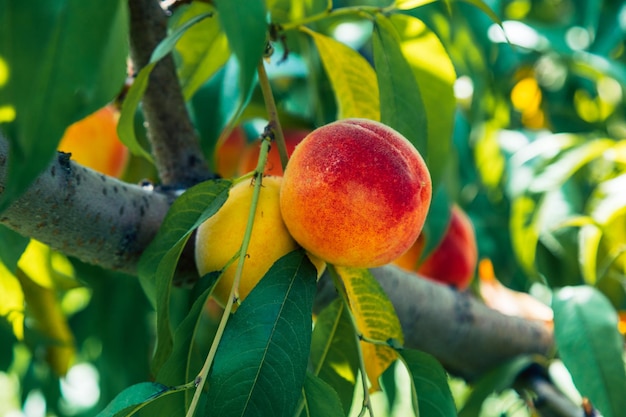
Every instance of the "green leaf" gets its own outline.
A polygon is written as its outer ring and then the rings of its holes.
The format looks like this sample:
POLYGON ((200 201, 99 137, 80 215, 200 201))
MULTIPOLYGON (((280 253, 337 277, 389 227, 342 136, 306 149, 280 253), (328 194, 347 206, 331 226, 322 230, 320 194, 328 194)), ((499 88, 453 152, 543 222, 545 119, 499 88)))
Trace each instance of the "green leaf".
POLYGON ((305 27, 301 27, 301 30, 313 38, 321 59, 334 91, 338 106, 338 119, 351 118, 365 118, 377 121, 381 120, 379 92, 377 77, 373 68, 359 53, 347 46, 331 38, 313 31, 305 27))
POLYGON ((108 405, 105 409, 98 413, 96 417, 117 417, 128 416, 134 413, 147 404, 165 395, 176 391, 171 389, 164 385, 158 383, 148 382, 142 382, 129 387, 117 395, 108 405))
POLYGON ((420 152, 429 167, 428 158, 428 135, 426 111, 421 95, 420 88, 412 72, 411 68, 405 58, 400 47, 400 39, 394 27, 389 19, 381 15, 376 17, 373 41, 374 51, 374 59, 380 94, 381 122, 395 129, 407 138, 420 152))
POLYGON ((277 416, 292 416, 300 395, 304 382, 311 341, 312 305, 316 289, 316 270, 303 251, 299 250, 290 253, 278 260, 230 318, 219 345, 208 381, 207 406, 203 415, 252 416, 266 415, 277 416))
POLYGON ((529 191, 537 193, 544 192, 560 187, 580 169, 585 165, 595 160, 615 144, 614 140, 604 139, 599 139, 584 143, 572 149, 564 151, 557 159, 553 161, 543 169, 534 177, 531 185, 529 191))
POLYGON ((501 392, 508 388, 512 387, 519 374, 533 364, 533 359, 529 356, 519 356, 489 372, 481 376, 479 380, 474 383, 472 392, 467 400, 458 414, 458 417, 474 417, 480 415, 483 404, 486 398, 493 393, 501 392))
MULTIPOLYGON (((175 50, 181 61, 177 68, 185 100, 189 100, 200 87, 226 63, 230 54, 227 39, 217 18, 203 20, 188 29, 177 44, 175 50)), ((173 27, 178 27, 197 15, 214 12, 214 7, 209 4, 198 2, 193 2, 187 6, 180 7, 173 17, 177 20, 173 27)))
POLYGON ((10 272, 14 273, 16 269, 18 261, 29 243, 30 239, 19 234, 3 225, 0 225, 0 260, 10 272))
POLYGON ((338 395, 330 385, 320 378, 307 371, 303 389, 303 399, 304 407, 300 417, 344 417, 346 414, 342 411, 342 403, 338 395))
POLYGON ((174 201, 156 236, 141 257, 138 267, 138 273, 140 281, 149 299, 156 308, 157 316, 157 346, 152 366, 155 373, 159 370, 172 351, 172 334, 170 322, 170 310, 169 305, 172 281, 178 260, 183 249, 192 232, 207 219, 217 212, 227 198, 231 182, 226 180, 212 180, 197 185, 189 189, 174 201))
POLYGON ((242 0, 238 1, 224 0, 215 0, 219 19, 226 35, 230 48, 238 60, 240 71, 239 75, 240 87, 242 94, 239 99, 242 103, 254 84, 257 67, 261 61, 267 41, 267 30, 268 26, 266 20, 265 3, 260 0, 242 0))
POLYGON ((312 340, 310 360, 314 375, 318 376, 332 387, 338 395, 343 406, 343 410, 347 414, 351 408, 358 369, 357 350, 355 331, 344 302, 337 298, 318 315, 312 335, 312 340))
POLYGON ((395 347, 404 343, 404 339, 401 326, 393 305, 380 285, 368 269, 335 266, 331 268, 339 277, 344 285, 350 308, 360 335, 365 339, 361 343, 361 347, 366 370, 373 391, 379 389, 379 378, 382 374, 398 357, 395 347), (371 343, 366 340, 375 341, 380 343, 371 343))
POLYGON ((157 63, 171 52, 181 37, 194 25, 202 20, 212 16, 212 13, 207 12, 195 16, 184 23, 162 40, 152 53, 149 63, 145 67, 140 70, 127 94, 123 103, 117 130, 120 139, 129 149, 133 154, 144 157, 148 161, 152 162, 153 158, 148 150, 144 149, 137 139, 135 131, 135 113, 148 85, 150 74, 157 63))
POLYGON ((41 0, 18 2, 3 0, 0 4, 0 64, 8 71, 6 84, 0 86, 0 108, 5 109, 4 114, 11 113, 11 117, 5 117, 0 126, 10 145, 9 150, 7 178, 0 200, 0 212, 21 194, 49 164, 66 127, 90 114, 111 101, 122 88, 126 75, 128 20, 126 2, 105 0, 89 2, 67 0, 51 2, 41 0))
POLYGON ((404 349, 399 352, 404 363, 409 371, 417 398, 414 398, 414 407, 416 399, 419 411, 418 416, 439 417, 457 417, 456 407, 449 387, 447 375, 443 367, 435 358, 428 354, 420 351, 404 349))
MULTIPOLYGON (((435 187, 439 184, 439 179, 443 176, 443 172, 450 158, 450 154, 457 100, 454 94, 454 84, 457 78, 455 69, 448 52, 439 39, 423 22, 417 19, 401 15, 392 15, 391 20, 401 39, 400 45, 402 54, 406 60, 419 87, 422 102, 426 117, 427 143, 426 159, 435 187)), ((416 107, 413 111, 420 110, 416 107)))
POLYGON ((552 304, 554 312, 555 340, 561 358, 571 374, 574 382, 581 395, 588 397, 594 406, 606 417, 620 417, 626 408, 626 372, 624 368, 623 345, 623 338, 618 330, 618 318, 616 312, 604 295, 594 288, 587 286, 566 287, 556 292, 552 304))
POLYGON ((157 381, 170 385, 180 384, 191 379, 200 369, 192 370, 190 367, 194 340, 203 309, 212 290, 216 283, 219 276, 219 272, 214 272, 202 278, 199 283, 204 288, 195 298, 189 311, 175 331, 173 339, 173 348, 172 353, 159 371, 157 377, 157 381))

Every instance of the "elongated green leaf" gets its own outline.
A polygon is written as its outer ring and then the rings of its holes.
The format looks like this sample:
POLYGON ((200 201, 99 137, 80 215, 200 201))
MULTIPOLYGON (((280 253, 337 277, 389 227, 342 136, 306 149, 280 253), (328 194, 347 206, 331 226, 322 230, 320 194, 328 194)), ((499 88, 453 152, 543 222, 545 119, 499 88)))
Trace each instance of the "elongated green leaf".
POLYGON ((498 393, 508 388, 512 387, 519 374, 533 364, 532 356, 519 356, 489 372, 481 377, 479 380, 474 383, 474 388, 469 397, 458 414, 458 417, 474 417, 480 415, 482 406, 486 398, 493 393, 498 393))
POLYGON ((202 286, 206 288, 201 292, 193 302, 189 311, 174 333, 172 354, 162 366, 157 376, 157 381, 169 385, 173 385, 180 384, 193 378, 194 374, 200 369, 191 369, 191 357, 194 339, 198 326, 202 311, 213 288, 220 273, 214 272, 202 278, 202 286))
POLYGON ((576 172, 586 164, 596 159, 615 144, 614 141, 606 139, 599 139, 584 143, 577 147, 566 151, 539 173, 534 178, 530 188, 530 192, 545 192, 562 186, 564 182, 571 178, 576 172))
MULTIPOLYGON (((226 63, 230 54, 226 37, 217 18, 203 20, 187 30, 177 44, 175 50, 179 57, 181 62, 178 68, 178 73, 185 99, 189 100, 200 87, 221 67, 226 63)), ((180 7, 174 17, 178 19, 175 28, 199 14, 210 13, 214 12, 214 6, 201 2, 193 2, 187 6, 180 7)))
POLYGON ((454 84, 457 78, 454 66, 448 53, 438 37, 420 20, 401 15, 393 15, 390 20, 401 38, 401 51, 411 69, 414 78, 418 84, 427 120, 427 139, 428 147, 426 160, 435 186, 437 186, 449 159, 453 132, 454 120, 457 102, 454 93, 454 84))
MULTIPOLYGON (((267 40, 267 30, 268 26, 266 21, 265 2, 258 0, 242 0, 238 1, 224 0, 215 0, 219 18, 231 48, 239 63, 240 73, 240 90, 246 94, 253 87, 256 71, 264 52, 267 40)), ((240 97, 243 103, 245 94, 240 97)))
POLYGON ((358 331, 365 339, 361 344, 366 370, 373 390, 380 390, 379 378, 382 374, 398 356, 395 347, 401 346, 404 342, 402 329, 394 308, 387 296, 369 270, 365 269, 335 266, 334 269, 344 284, 352 313, 355 318, 358 331), (372 343, 366 340, 384 343, 372 343))
POLYGON ((226 180, 216 180, 202 183, 190 188, 174 202, 163 222, 159 231, 140 259, 138 268, 139 278, 148 297, 156 308, 157 312, 157 347, 152 364, 155 374, 172 352, 172 334, 169 317, 169 304, 172 281, 178 260, 185 244, 193 231, 208 218, 216 212, 226 200, 231 182, 226 180))
POLYGON ((320 378, 307 372, 303 389, 304 405, 303 412, 299 415, 302 417, 343 417, 348 414, 342 412, 342 404, 337 394, 330 385, 320 378))
POLYGON ((10 272, 14 273, 19 259, 26 248, 30 240, 27 238, 8 228, 3 225, 0 225, 0 260, 10 272))
POLYGON ((323 65, 332 85, 338 105, 338 119, 355 117, 380 121, 381 117, 380 109, 379 88, 376 74, 371 66, 359 53, 345 45, 331 38, 304 27, 300 29, 312 37, 320 55, 323 65))
POLYGON ((433 357, 426 353, 414 350, 405 349, 399 352, 411 376, 413 385, 417 395, 417 403, 419 411, 419 416, 440 417, 457 417, 456 407, 449 386, 446 372, 440 363, 433 357))
POLYGON ((142 97, 148 87, 149 77, 155 65, 163 58, 172 51, 179 39, 195 24, 202 20, 212 16, 211 12, 207 12, 193 17, 180 26, 164 39, 161 42, 153 52, 149 62, 146 66, 139 71, 123 103, 117 130, 120 139, 129 149, 134 154, 143 157, 149 161, 153 161, 152 157, 149 151, 143 148, 143 147, 136 138, 134 116, 142 97))
POLYGON ((76 0, 16 2, 0 1, 0 64, 6 72, 0 88, 0 106, 5 116, 0 122, 0 126, 9 143, 8 176, 0 200, 0 211, 25 190, 30 183, 47 167, 67 126, 93 112, 112 100, 122 87, 126 76, 128 22, 126 2, 105 0, 86 2, 76 0))
POLYGON ((129 387, 120 393, 109 403, 107 407, 98 414, 97 417, 120 417, 130 415, 139 409, 144 405, 153 401, 169 393, 175 392, 166 386, 158 383, 148 382, 142 382, 129 387))
POLYGON ((302 250, 290 253, 279 259, 251 292, 230 319, 220 342, 215 358, 213 368, 208 380, 207 404, 204 415, 244 416, 292 416, 301 393, 304 382, 311 341, 312 305, 316 289, 316 270, 302 250))
POLYGON ((429 167, 428 156, 428 135, 426 109, 422 100, 420 88, 412 72, 411 68, 405 58, 400 47, 400 39, 389 19, 381 15, 376 17, 376 22, 373 39, 375 68, 380 90, 381 121, 404 135, 421 153, 429 167))
POLYGON ((564 363, 570 372, 576 386, 583 396, 588 397, 596 408, 606 417, 620 417, 626 409, 626 372, 624 368, 623 345, 623 338, 618 331, 618 320, 616 312, 607 299, 594 287, 582 286, 580 287, 567 287, 560 290, 554 296, 552 306, 554 310, 555 339, 557 348, 564 363))
POLYGON ((343 406, 343 410, 347 414, 351 407, 358 370, 357 349, 355 331, 345 306, 342 300, 337 299, 322 311, 317 318, 312 337, 311 354, 310 360, 314 375, 318 376, 332 387, 339 397, 343 406))

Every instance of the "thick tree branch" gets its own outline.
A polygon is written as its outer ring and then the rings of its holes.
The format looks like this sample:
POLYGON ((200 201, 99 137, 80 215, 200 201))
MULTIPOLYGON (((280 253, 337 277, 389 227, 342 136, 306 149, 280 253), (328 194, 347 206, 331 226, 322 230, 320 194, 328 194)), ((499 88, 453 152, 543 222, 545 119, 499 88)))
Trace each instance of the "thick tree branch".
MULTIPOLYGON (((0 215, 0 223, 27 237, 33 237, 66 254, 105 268, 135 274, 139 257, 156 233, 170 205, 170 200, 165 194, 156 192, 151 189, 126 183, 81 166, 70 160, 70 154, 59 153, 57 157, 26 192, 0 215)), ((0 135, 0 190, 5 189, 8 143, 0 135)))
MULTIPOLYGON (((180 87, 172 57, 168 55, 155 66, 151 74, 148 87, 143 98, 142 107, 147 126, 148 137, 162 184, 187 187, 212 177, 208 166, 202 155, 200 144, 188 114, 180 87)), ((136 70, 139 70, 149 63, 152 52, 167 33, 166 15, 157 0, 129 0, 130 20, 130 42, 131 56, 136 70)))
MULTIPOLYGON (((435 356, 449 371, 468 380, 472 379, 516 356, 530 354, 548 355, 552 351, 554 344, 552 331, 542 323, 505 315, 489 308, 468 293, 461 293, 451 288, 422 278, 392 266, 379 267, 371 271, 392 302, 402 325, 406 347, 422 350, 435 356)), ((325 277, 320 280, 316 309, 318 311, 336 297, 336 291, 331 280, 325 277)))

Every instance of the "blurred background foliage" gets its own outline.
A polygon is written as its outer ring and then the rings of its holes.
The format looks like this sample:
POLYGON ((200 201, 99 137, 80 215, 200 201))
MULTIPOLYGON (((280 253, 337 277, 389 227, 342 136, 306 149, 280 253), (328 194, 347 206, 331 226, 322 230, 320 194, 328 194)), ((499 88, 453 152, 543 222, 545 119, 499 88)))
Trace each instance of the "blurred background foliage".
MULTIPOLYGON (((621 1, 577 0, 509 0, 449 1, 408 0, 396 2, 403 8, 402 14, 425 26, 413 36, 436 36, 453 63, 453 108, 441 97, 441 117, 450 123, 439 127, 443 137, 427 146, 441 150, 451 143, 451 148, 437 164, 441 194, 428 218, 433 242, 443 233, 436 227, 447 219, 447 207, 453 200, 467 211, 476 228, 480 257, 492 260, 497 278, 513 290, 524 291, 585 284, 598 288, 618 311, 626 311, 626 110, 623 90, 626 85, 626 4, 621 1), (501 25, 485 12, 484 5, 496 13, 501 25)), ((151 379, 148 367, 154 335, 153 312, 136 279, 89 266, 32 242, 18 264, 13 262, 29 242, 8 231, 2 231, 2 253, 17 252, 15 256, 3 256, 0 285, 0 416, 92 416, 126 386, 151 379)), ((266 110, 258 87, 240 92, 238 68, 221 29, 207 19, 189 29, 174 50, 183 88, 207 157, 216 164, 215 154, 235 125, 244 129, 246 141, 254 141, 266 123, 266 110)), ((339 100, 311 36, 299 31, 278 31, 269 72, 283 127, 311 129, 337 119, 339 100)), ((311 22, 310 29, 344 42, 373 64, 372 22, 354 13, 311 22)), ((286 24, 323 12, 328 4, 322 0, 292 1, 274 0, 266 2, 273 23, 286 24)), ((485 400, 480 416, 529 416, 522 402, 508 387, 490 382, 503 395, 485 400)), ((172 9, 171 27, 175 29, 192 17, 213 10, 210 3, 195 2, 172 9)), ((154 171, 137 157, 124 178, 135 182, 146 176, 154 180, 154 171)), ((389 6, 390 0, 336 0, 332 7, 389 6)), ((464 403, 472 389, 457 381, 451 383, 459 404, 464 403)), ((173 301, 185 304, 188 294, 181 290, 173 301)), ((206 311, 206 321, 211 322, 211 310, 206 311)), ((142 135, 140 120, 135 127, 142 135)))

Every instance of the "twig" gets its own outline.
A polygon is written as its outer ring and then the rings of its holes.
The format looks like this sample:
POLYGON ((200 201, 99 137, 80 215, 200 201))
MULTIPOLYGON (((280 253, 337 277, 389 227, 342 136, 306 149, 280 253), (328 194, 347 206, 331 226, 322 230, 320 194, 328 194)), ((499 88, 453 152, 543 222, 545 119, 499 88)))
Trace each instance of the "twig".
MULTIPOLYGON (((183 187, 187 187, 213 177, 203 156, 199 142, 187 111, 172 57, 168 55, 157 64, 151 74, 149 84, 142 101, 142 107, 147 126, 147 132, 160 179, 163 184, 183 187)), ((166 35, 167 30, 165 13, 157 0, 129 0, 130 22, 130 43, 132 59, 137 71, 148 63, 153 50, 166 35)))

